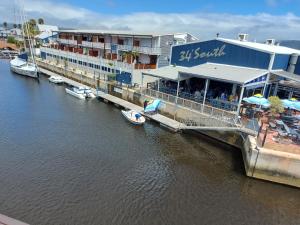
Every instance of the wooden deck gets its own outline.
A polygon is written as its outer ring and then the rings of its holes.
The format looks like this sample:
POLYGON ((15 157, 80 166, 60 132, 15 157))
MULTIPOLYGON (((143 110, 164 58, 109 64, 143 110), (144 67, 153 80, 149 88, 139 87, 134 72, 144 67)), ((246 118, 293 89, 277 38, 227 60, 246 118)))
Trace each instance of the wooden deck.
POLYGON ((1 214, 0 215, 0 225, 29 225, 29 224, 22 222, 6 216, 1 214))

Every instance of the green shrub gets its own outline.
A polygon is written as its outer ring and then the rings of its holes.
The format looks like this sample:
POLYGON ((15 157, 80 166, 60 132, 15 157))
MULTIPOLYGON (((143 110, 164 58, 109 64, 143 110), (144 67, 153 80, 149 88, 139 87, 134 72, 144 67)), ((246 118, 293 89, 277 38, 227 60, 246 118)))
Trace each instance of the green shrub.
POLYGON ((267 99, 270 101, 270 111, 272 115, 273 116, 274 116, 279 113, 282 113, 284 110, 283 104, 281 100, 280 101, 279 97, 275 96, 271 96, 267 99))
POLYGON ((12 36, 8 36, 7 41, 7 43, 15 44, 16 42, 15 38, 12 36))

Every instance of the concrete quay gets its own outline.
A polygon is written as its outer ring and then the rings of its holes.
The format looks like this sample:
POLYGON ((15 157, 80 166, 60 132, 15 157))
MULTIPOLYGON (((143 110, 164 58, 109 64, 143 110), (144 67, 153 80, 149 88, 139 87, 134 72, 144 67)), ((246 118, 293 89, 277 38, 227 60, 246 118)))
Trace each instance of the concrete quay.
POLYGON ((12 218, 8 217, 4 215, 0 214, 0 225, 29 225, 29 224, 22 222, 12 218))

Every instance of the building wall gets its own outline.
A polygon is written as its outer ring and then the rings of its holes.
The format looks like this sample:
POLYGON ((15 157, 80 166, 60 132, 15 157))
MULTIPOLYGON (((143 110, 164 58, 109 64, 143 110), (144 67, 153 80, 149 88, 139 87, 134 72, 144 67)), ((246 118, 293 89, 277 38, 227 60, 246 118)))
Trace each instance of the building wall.
POLYGON ((294 73, 300 75, 300 58, 299 56, 297 62, 295 66, 295 70, 294 73))
POLYGON ((273 66, 272 69, 280 69, 287 70, 288 65, 289 63, 290 55, 282 54, 276 54, 274 60, 273 66))
POLYGON ((151 47, 151 38, 138 38, 140 39, 135 38, 135 40, 139 40, 140 42, 140 47, 151 47))
POLYGON ((161 55, 159 56, 157 66, 159 67, 168 66, 169 64, 171 50, 171 46, 173 43, 174 39, 174 35, 163 35, 165 36, 160 36, 160 44, 159 42, 161 49, 161 55))
POLYGON ((271 56, 269 53, 262 52, 257 50, 246 48, 244 47, 226 43, 219 40, 209 40, 211 41, 197 42, 183 45, 173 46, 172 49, 171 64, 181 66, 190 67, 202 64, 208 62, 240 66, 256 68, 264 69, 268 69, 269 64, 271 56))

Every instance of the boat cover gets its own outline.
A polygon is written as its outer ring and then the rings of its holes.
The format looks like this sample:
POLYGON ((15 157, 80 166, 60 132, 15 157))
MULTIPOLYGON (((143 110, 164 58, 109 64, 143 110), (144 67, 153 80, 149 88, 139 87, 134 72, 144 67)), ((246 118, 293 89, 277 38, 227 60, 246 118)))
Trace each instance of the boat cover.
POLYGON ((161 100, 157 99, 156 98, 153 102, 149 102, 147 106, 144 111, 145 112, 153 112, 157 111, 158 108, 160 103, 161 103, 161 100))

